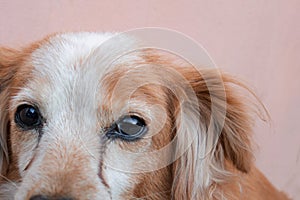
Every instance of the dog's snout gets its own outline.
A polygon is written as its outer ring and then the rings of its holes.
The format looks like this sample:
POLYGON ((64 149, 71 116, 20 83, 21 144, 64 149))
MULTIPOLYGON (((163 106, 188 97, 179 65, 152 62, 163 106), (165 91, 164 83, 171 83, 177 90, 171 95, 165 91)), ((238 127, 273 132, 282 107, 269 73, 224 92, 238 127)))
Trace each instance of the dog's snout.
POLYGON ((36 196, 32 196, 29 200, 73 200, 73 198, 63 197, 54 197, 56 198, 52 197, 48 197, 43 195, 34 195, 36 196))

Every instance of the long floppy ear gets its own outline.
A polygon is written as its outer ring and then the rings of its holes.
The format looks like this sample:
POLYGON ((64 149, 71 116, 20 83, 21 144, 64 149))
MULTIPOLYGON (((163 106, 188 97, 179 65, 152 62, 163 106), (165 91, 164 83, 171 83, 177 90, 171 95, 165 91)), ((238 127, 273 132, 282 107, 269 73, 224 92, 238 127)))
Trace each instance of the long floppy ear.
POLYGON ((245 86, 234 78, 221 72, 216 69, 204 69, 200 73, 196 70, 189 67, 179 69, 192 89, 192 93, 188 94, 196 97, 180 104, 175 114, 177 132, 176 137, 177 143, 176 154, 181 155, 173 164, 174 181, 172 190, 173 198, 182 200, 193 199, 211 199, 216 195, 214 191, 217 185, 225 180, 231 174, 226 165, 234 166, 238 170, 244 173, 248 172, 252 164, 251 134, 254 121, 255 112, 260 110, 260 106, 264 108, 253 93, 245 86), (251 96, 255 98, 248 98, 251 96))
POLYGON ((8 152, 7 138, 9 129, 8 108, 9 92, 8 88, 12 79, 13 79, 13 76, 16 72, 16 64, 18 59, 17 52, 17 51, 11 49, 5 48, 0 47, 0 173, 5 175, 9 161, 8 152))

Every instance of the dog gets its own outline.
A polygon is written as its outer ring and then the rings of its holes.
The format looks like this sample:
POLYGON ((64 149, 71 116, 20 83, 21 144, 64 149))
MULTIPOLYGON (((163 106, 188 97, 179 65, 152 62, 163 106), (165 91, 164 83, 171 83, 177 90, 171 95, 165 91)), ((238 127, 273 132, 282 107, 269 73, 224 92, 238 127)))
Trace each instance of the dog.
POLYGON ((203 68, 199 69, 192 64, 169 53, 152 48, 139 49, 139 40, 129 35, 120 36, 116 33, 85 33, 54 34, 19 50, 1 47, 0 52, 0 199, 33 200, 68 200, 145 199, 153 200, 164 199, 186 200, 195 199, 225 199, 264 200, 289 199, 284 193, 277 190, 254 165, 252 149, 252 128, 256 117, 264 112, 264 107, 252 92, 242 83, 234 77, 216 68, 203 68))

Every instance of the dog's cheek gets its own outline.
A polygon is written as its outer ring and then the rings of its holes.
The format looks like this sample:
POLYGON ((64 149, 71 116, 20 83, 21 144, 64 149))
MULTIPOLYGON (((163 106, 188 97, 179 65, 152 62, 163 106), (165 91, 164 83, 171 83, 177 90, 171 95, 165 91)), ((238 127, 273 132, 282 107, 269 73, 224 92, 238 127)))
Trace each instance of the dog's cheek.
POLYGON ((20 131, 15 127, 12 128, 11 137, 12 155, 13 155, 12 159, 13 163, 17 163, 17 167, 20 174, 22 178, 25 175, 26 171, 30 166, 31 163, 34 158, 34 151, 38 144, 38 137, 36 133, 29 131, 26 132, 20 131))
POLYGON ((111 168, 107 168, 103 170, 104 177, 106 178, 107 186, 109 189, 111 193, 112 199, 123 199, 124 195, 126 195, 127 192, 131 190, 131 186, 132 186, 130 174, 111 168))
POLYGON ((129 150, 123 149, 116 143, 112 143, 106 147, 106 151, 102 159, 102 163, 100 173, 101 173, 100 177, 106 186, 110 191, 112 199, 129 199, 124 197, 132 191, 136 180, 132 172, 134 167, 137 163, 133 156, 129 156, 123 152, 129 150))

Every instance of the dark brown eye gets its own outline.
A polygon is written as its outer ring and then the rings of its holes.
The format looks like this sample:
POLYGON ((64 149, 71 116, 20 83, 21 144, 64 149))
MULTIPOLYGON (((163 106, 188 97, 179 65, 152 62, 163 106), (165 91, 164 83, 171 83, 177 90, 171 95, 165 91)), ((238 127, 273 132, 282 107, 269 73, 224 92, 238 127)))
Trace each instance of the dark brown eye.
POLYGON ((119 138, 124 140, 131 141, 138 139, 147 131, 147 128, 144 120, 141 118, 137 116, 131 115, 127 115, 123 117, 122 117, 113 124, 106 133, 107 137, 112 138, 119 138))
POLYGON ((42 123, 41 116, 38 109, 33 106, 26 104, 22 105, 20 105, 17 109, 16 113, 15 114, 15 123, 21 127, 22 128, 28 130, 36 128, 38 128, 41 124, 42 123))

